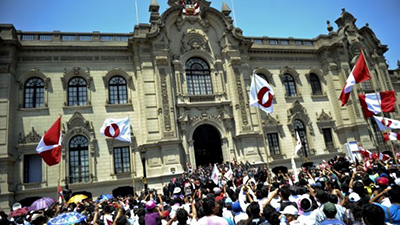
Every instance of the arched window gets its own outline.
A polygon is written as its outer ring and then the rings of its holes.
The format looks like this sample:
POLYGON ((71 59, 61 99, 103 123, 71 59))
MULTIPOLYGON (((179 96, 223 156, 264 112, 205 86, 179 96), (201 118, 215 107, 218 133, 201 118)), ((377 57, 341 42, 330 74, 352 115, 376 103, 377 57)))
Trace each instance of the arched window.
POLYGON ((212 86, 209 66, 208 65, 205 61, 199 58, 192 58, 187 61, 185 66, 186 68, 186 72, 187 86, 189 95, 208 95, 212 94, 212 86))
POLYGON ((123 104, 127 103, 127 84, 125 79, 121 76, 113 76, 109 81, 109 96, 110 104, 123 104))
POLYGON ((382 133, 382 132, 379 127, 375 121, 375 118, 374 120, 372 116, 370 119, 374 134, 376 142, 376 145, 379 146, 383 146, 385 144, 384 139, 382 133))
POLYGON ((25 83, 24 94, 24 108, 35 108, 44 107, 44 84, 43 80, 37 77, 35 77, 30 79, 25 83))
POLYGON ((68 86, 68 105, 71 106, 78 106, 87 105, 87 84, 86 80, 81 77, 74 77, 69 81, 68 86))
POLYGON ((69 146, 69 176, 70 183, 85 182, 89 181, 90 174, 89 171, 89 166, 88 139, 83 136, 76 136, 71 139, 69 146))
POLYGON ((312 90, 312 94, 315 95, 322 95, 322 93, 321 84, 319 79, 317 75, 312 73, 311 73, 309 78, 310 80, 310 82, 312 90))
POLYGON ((298 95, 296 93, 296 88, 294 80, 292 76, 288 74, 285 74, 284 77, 283 81, 285 86, 286 92, 286 96, 294 96, 298 95))
POLYGON ((306 155, 309 156, 309 149, 307 140, 307 136, 306 129, 302 121, 298 120, 295 120, 293 126, 294 124, 294 130, 298 132, 300 139, 302 143, 302 148, 299 153, 304 155, 306 150, 306 155))

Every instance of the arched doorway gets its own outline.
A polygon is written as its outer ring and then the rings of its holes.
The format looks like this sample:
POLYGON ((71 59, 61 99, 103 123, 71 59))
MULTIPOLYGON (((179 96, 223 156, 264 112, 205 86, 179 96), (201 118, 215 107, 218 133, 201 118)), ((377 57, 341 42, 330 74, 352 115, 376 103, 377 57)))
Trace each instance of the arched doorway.
POLYGON ((221 144, 221 139, 219 131, 211 125, 202 125, 197 127, 193 135, 196 166, 202 165, 206 165, 215 163, 219 163, 223 161, 222 151, 221 144))

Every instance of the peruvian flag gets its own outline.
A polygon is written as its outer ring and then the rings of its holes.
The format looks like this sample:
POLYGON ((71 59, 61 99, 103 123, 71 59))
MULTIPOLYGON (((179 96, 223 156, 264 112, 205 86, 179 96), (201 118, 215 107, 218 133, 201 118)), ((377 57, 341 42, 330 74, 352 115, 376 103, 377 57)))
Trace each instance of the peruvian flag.
POLYGON ((231 168, 231 165, 229 165, 229 169, 224 175, 224 177, 228 180, 232 180, 233 176, 233 172, 231 168))
POLYGON ((64 199, 63 190, 62 192, 62 188, 59 184, 58 188, 59 202, 59 204, 63 204, 62 203, 64 199))
POLYGON ((104 121, 103 125, 100 129, 100 133, 108 137, 110 137, 124 142, 128 142, 131 143, 131 136, 130 121, 129 117, 127 117, 123 119, 115 119, 109 118, 104 121))
POLYGON ((379 152, 375 152, 372 157, 374 158, 372 159, 378 159, 384 161, 385 161, 390 158, 390 156, 386 154, 384 154, 378 151, 379 152))
POLYGON ((266 80, 254 73, 253 76, 250 89, 250 106, 257 107, 258 107, 267 113, 273 113, 273 104, 274 92, 271 87, 266 80))
POLYGON ((385 128, 392 129, 400 129, 400 121, 386 118, 383 117, 373 116, 375 120, 376 123, 382 132, 383 131, 387 129, 385 128))
POLYGON ((362 50, 361 53, 354 67, 346 81, 346 83, 343 89, 339 98, 342 102, 342 106, 344 106, 347 102, 354 85, 370 79, 370 74, 363 55, 362 50))
POLYGON ((391 91, 387 91, 376 93, 367 94, 363 95, 364 94, 359 94, 359 98, 365 117, 368 118, 383 111, 384 112, 395 112, 395 106, 396 100, 395 93, 392 89, 391 91))
POLYGON ((361 154, 362 155, 366 158, 373 158, 372 154, 373 155, 370 151, 365 149, 361 146, 359 145, 358 147, 361 154))
POLYGON ((383 135, 385 141, 394 140, 400 140, 400 134, 396 132, 385 132, 383 135))
POLYGON ((61 130, 61 115, 57 120, 43 136, 40 141, 37 147, 36 146, 36 150, 40 155, 46 163, 46 164, 50 166, 55 165, 59 163, 61 158, 61 144, 62 140, 61 133, 60 128, 61 130))

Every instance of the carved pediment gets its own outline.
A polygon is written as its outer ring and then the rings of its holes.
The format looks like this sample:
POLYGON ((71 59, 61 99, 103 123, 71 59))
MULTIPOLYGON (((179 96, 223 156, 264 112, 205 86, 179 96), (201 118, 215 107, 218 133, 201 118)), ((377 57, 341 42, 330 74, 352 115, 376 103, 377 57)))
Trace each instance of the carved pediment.
POLYGON ((181 42, 182 43, 181 52, 182 54, 193 50, 200 50, 205 51, 209 53, 211 53, 211 51, 207 37, 202 32, 202 31, 194 29, 190 29, 186 34, 183 34, 181 42))
POLYGON ((332 121, 332 117, 322 110, 321 114, 317 117, 317 121, 322 121, 320 122, 325 121, 332 121))
POLYGON ((91 83, 93 78, 90 75, 90 71, 88 67, 86 71, 83 70, 79 67, 74 67, 73 69, 68 71, 65 67, 64 70, 64 74, 62 78, 61 76, 62 85, 63 83, 63 88, 66 89, 69 81, 72 77, 79 76, 85 79, 89 88, 91 87, 91 83))
POLYGON ((76 128, 82 128, 87 130, 90 131, 92 130, 90 125, 89 121, 86 121, 80 112, 75 112, 73 116, 71 118, 67 123, 67 127, 69 131, 70 130, 76 128))
POLYGON ((274 118, 269 114, 268 113, 265 120, 263 120, 263 125, 266 126, 279 126, 280 124, 280 122, 276 119, 274 118))
POLYGON ((298 100, 296 100, 293 104, 291 108, 289 110, 289 118, 296 114, 297 113, 298 113, 302 114, 307 115, 307 113, 306 109, 302 106, 298 100))
POLYGON ((35 131, 34 127, 32 127, 32 131, 30 132, 24 137, 23 138, 21 137, 22 135, 23 134, 19 133, 19 141, 18 139, 19 144, 25 144, 34 143, 38 143, 40 141, 41 137, 41 135, 40 135, 35 131))

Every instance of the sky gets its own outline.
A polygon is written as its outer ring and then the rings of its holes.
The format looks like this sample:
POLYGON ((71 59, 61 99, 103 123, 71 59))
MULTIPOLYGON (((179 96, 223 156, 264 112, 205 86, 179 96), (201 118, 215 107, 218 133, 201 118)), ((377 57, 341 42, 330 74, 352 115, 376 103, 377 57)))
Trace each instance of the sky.
MULTIPOLYGON (((361 29, 367 22, 382 44, 388 45, 389 50, 385 54, 390 69, 397 69, 397 60, 400 60, 400 0, 260 0, 210 0, 212 6, 220 11, 223 1, 234 10, 236 26, 242 29, 245 36, 255 36, 307 38, 314 38, 321 34, 328 34, 326 21, 330 20, 335 31, 337 27, 334 22, 341 14, 341 9, 346 8, 357 20, 356 25, 361 29)), ((135 0, 0 0, 0 23, 13 24, 17 30, 28 31, 50 31, 58 30, 64 32, 86 32, 99 31, 103 33, 132 33, 135 23, 149 23, 150 14, 148 11, 151 0, 137 0, 138 14, 136 16, 135 0)), ((160 7, 160 13, 164 12, 168 6, 168 0, 158 0, 160 7)))

